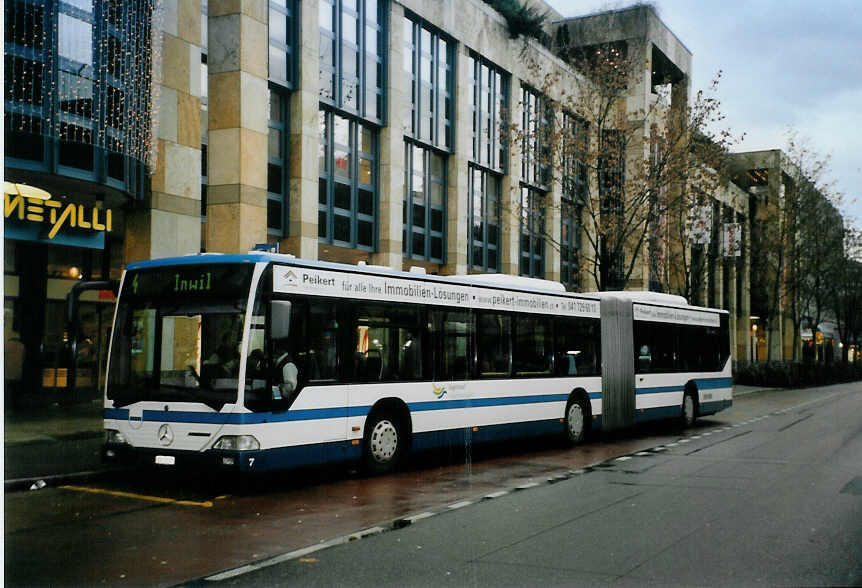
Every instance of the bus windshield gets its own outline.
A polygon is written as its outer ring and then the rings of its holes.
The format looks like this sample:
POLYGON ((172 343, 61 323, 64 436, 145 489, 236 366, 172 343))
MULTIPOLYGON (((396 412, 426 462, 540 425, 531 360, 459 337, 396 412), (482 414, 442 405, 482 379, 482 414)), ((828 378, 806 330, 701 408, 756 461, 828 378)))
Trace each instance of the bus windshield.
POLYGON ((198 402, 217 410, 237 399, 240 355, 244 321, 252 270, 251 265, 219 266, 180 266, 138 271, 127 274, 119 300, 109 368, 107 396, 117 406, 125 406, 142 400, 198 402))

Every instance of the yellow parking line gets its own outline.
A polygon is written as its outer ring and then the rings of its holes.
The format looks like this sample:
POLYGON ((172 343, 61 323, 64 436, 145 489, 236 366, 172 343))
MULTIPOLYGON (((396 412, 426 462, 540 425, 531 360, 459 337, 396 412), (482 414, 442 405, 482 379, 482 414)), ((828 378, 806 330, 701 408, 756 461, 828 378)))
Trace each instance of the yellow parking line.
POLYGON ((174 499, 162 497, 145 495, 127 492, 102 489, 70 485, 64 485, 59 488, 68 490, 113 496, 147 501, 168 504, 173 504, 185 506, 193 506, 205 508, 210 508, 214 505, 212 501, 206 501, 200 502, 174 499))

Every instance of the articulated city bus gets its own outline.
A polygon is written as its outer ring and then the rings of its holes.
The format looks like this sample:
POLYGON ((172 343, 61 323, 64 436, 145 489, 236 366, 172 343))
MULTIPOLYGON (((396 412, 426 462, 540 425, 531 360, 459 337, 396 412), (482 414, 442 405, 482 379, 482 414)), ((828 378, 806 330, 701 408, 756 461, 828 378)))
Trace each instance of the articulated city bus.
POLYGON ((286 255, 253 252, 245 255, 205 254, 132 263, 124 273, 117 302, 105 390, 106 459, 179 467, 195 463, 233 471, 254 472, 344 460, 361 460, 371 472, 389 471, 414 451, 449 444, 558 433, 576 444, 593 428, 615 429, 653 418, 677 418, 686 423, 731 405, 728 315, 722 311, 688 306, 681 298, 650 294, 570 294, 558 283, 499 275, 443 277, 372 267, 305 261, 286 255))

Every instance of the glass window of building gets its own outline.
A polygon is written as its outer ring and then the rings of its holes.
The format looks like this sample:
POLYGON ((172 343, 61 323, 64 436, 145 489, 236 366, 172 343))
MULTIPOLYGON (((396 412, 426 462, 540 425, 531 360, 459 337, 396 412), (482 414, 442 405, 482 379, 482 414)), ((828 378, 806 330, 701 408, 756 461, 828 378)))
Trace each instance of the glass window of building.
POLYGON ((376 210, 377 178, 376 174, 377 132, 375 128, 322 108, 320 116, 319 181, 318 236, 325 243, 372 251, 376 244, 376 210))
POLYGON ((468 177, 470 232, 469 266, 474 270, 492 272, 500 271, 501 202, 501 179, 499 175, 471 165, 468 177))
POLYGON ((409 18, 404 18, 405 47, 404 58, 404 69, 411 81, 411 98, 405 110, 404 128, 406 134, 417 140, 448 150, 452 149, 453 86, 454 44, 439 33, 424 24, 409 18))
POLYGON ((268 128, 268 162, 267 185, 267 224, 268 234, 279 237, 286 236, 286 208, 288 188, 288 159, 287 155, 288 147, 287 126, 288 114, 288 103, 286 93, 274 86, 269 90, 270 108, 268 128))
POLYGON ((507 146, 502 133, 507 115, 508 76, 503 71, 475 54, 471 54, 468 61, 471 83, 472 150, 468 178, 469 201, 468 205, 471 224, 470 237, 469 266, 471 270, 494 272, 500 271, 501 221, 501 186, 507 152, 507 146))
POLYGON ((5 38, 6 98, 4 102, 7 168, 52 171, 63 175, 109 185, 135 196, 142 196, 145 182, 145 171, 151 152, 151 27, 155 1, 81 0, 58 2, 12 0, 4 4, 5 38))
POLYGON ((546 195, 550 181, 550 162, 549 138, 553 130, 553 112, 539 93, 524 85, 521 91, 522 118, 521 123, 521 149, 522 153, 521 166, 521 178, 519 275, 540 278, 545 278, 545 219, 546 195))
POLYGON ((445 157, 433 150, 419 146, 408 141, 405 145, 405 176, 403 210, 404 227, 403 232, 403 250, 405 257, 439 263, 445 263, 445 226, 446 180, 445 157))
POLYGON ((287 237, 287 217, 289 205, 288 188, 288 108, 290 93, 295 87, 297 71, 296 55, 298 34, 297 9, 297 0, 269 0, 269 54, 268 73, 270 82, 268 128, 267 191, 267 230, 269 235, 278 238, 287 237))
POLYGON ((538 278, 544 278, 545 274, 544 268, 545 260, 545 193, 523 185, 521 189, 520 216, 520 258, 519 271, 520 275, 538 278))
POLYGON ((540 94, 525 85, 522 89, 522 121, 521 125, 522 139, 522 146, 521 181, 530 185, 547 189, 550 182, 551 160, 550 141, 553 131, 553 111, 540 94))
POLYGON ((560 251, 561 257, 561 281, 569 291, 578 291, 580 287, 580 267, 582 216, 584 201, 588 194, 587 189, 588 175, 586 161, 588 141, 588 125, 584 120, 564 112, 563 117, 564 134, 563 151, 563 172, 562 183, 560 251))
POLYGON ((406 17, 403 22, 404 32, 404 69, 411 82, 410 100, 406 101, 404 122, 405 140, 405 162, 403 251, 406 257, 444 264, 445 248, 446 184, 447 152, 452 150, 452 102, 454 45, 434 29, 412 17, 406 17))
POLYGON ((385 0, 319 0, 320 50, 320 97, 323 102, 372 121, 382 122, 384 113, 383 96, 385 64, 385 0))
POLYGON ((290 89, 295 88, 296 72, 296 41, 298 37, 296 27, 296 0, 269 0, 269 78, 271 82, 290 89))
POLYGON ((503 131, 507 115, 508 76, 504 72, 480 57, 472 55, 468 59, 468 66, 471 76, 472 157, 473 162, 503 173, 506 160, 507 147, 503 131))

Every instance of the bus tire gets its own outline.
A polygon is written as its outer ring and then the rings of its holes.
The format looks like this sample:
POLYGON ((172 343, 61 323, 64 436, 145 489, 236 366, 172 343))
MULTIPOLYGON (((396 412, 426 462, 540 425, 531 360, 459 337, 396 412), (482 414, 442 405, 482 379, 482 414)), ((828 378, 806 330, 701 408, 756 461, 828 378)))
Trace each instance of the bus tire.
POLYGON ((585 438, 588 431, 590 415, 585 400, 579 395, 573 395, 569 400, 566 408, 565 419, 565 430, 567 442, 571 445, 575 445, 581 443, 585 438))
POLYGON ((681 417, 681 423, 684 428, 692 427, 698 415, 698 409, 696 396, 696 392, 690 387, 686 387, 683 399, 681 417))
POLYGON ((391 472, 397 468, 403 457, 406 445, 406 433, 400 419, 391 413, 384 411, 378 411, 370 415, 366 423, 363 457, 365 470, 371 474, 382 474, 391 472))

